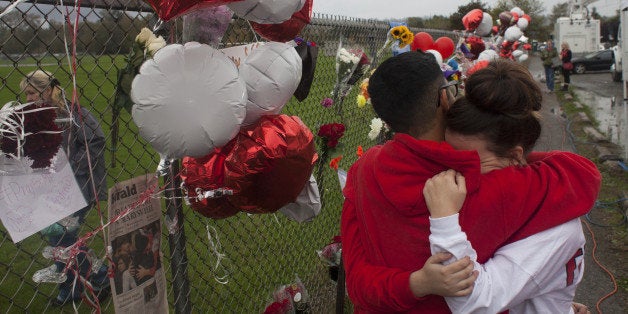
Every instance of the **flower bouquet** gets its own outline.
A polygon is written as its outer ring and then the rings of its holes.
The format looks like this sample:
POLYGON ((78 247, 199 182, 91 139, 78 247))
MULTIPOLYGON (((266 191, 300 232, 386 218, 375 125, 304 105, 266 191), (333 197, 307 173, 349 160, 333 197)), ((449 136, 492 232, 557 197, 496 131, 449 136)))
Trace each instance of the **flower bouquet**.
POLYGON ((2 172, 7 173, 15 171, 16 173, 31 172, 35 170, 47 170, 54 164, 54 158, 59 151, 62 140, 61 129, 54 123, 57 116, 55 108, 49 104, 41 103, 32 103, 20 104, 13 101, 4 105, 0 110, 0 149, 2 157, 2 172), (20 165, 27 165, 31 168, 26 170, 20 165))
POLYGON ((349 93, 351 89, 368 70, 371 62, 363 50, 359 48, 346 48, 341 38, 336 55, 335 62, 335 66, 337 79, 331 97, 334 103, 338 103, 338 112, 342 117, 342 101, 349 93))
POLYGON ((329 271, 330 277, 333 281, 337 281, 339 268, 341 264, 341 260, 342 248, 340 236, 335 236, 330 244, 326 245, 323 249, 317 252, 317 254, 323 263, 325 263, 329 267, 329 271))
POLYGON ((307 290, 297 275, 295 282, 291 284, 281 286, 273 292, 273 302, 267 305, 264 312, 266 314, 282 314, 293 313, 297 314, 302 313, 310 313, 309 298, 307 290))
MULTIPOLYGON (((165 46, 166 42, 161 36, 157 37, 154 33, 147 28, 143 28, 136 37, 129 55, 126 56, 126 67, 119 70, 118 74, 116 90, 113 98, 111 134, 112 136, 112 151, 115 153, 117 146, 119 126, 118 120, 120 113, 123 108, 130 113, 134 102, 130 98, 131 90, 131 85, 133 80, 138 73, 141 66, 146 60, 152 58, 157 51, 165 46)), ((112 167, 115 167, 115 155, 112 158, 112 167)))

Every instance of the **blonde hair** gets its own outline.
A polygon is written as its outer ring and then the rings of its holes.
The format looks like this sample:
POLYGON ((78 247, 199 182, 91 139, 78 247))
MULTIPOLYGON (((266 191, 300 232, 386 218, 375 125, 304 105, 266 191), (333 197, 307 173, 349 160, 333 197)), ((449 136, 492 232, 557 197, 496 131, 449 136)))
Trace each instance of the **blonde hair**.
POLYGON ((51 99, 53 104, 61 108, 65 108, 64 107, 63 93, 58 80, 54 77, 52 73, 47 71, 41 70, 36 70, 29 73, 21 80, 20 85, 21 90, 24 91, 27 87, 31 86, 41 93, 47 89, 47 88, 51 88, 51 99))
POLYGON ((564 41, 563 43, 562 41, 561 47, 564 49, 570 49, 569 45, 568 43, 564 41))

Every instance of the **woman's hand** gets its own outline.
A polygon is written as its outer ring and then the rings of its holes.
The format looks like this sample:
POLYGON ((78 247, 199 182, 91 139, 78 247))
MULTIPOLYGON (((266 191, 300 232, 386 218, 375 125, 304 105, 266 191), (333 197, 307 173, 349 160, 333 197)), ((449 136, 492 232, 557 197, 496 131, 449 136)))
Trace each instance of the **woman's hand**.
POLYGON ((432 218, 438 218, 453 215, 459 212, 463 204, 466 197, 466 190, 465 177, 453 170, 448 170, 437 175, 426 181, 423 192, 428 209, 432 218))

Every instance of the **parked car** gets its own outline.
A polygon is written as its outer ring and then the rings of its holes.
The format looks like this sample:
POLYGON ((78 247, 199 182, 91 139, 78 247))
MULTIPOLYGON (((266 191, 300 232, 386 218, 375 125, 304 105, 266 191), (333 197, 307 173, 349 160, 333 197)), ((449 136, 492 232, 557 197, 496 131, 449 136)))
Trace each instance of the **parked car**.
POLYGON ((572 62, 574 67, 573 72, 578 74, 582 74, 588 71, 597 71, 604 70, 608 71, 614 63, 614 54, 611 49, 607 49, 596 52, 590 53, 584 56, 580 57, 576 57, 572 58, 572 62))

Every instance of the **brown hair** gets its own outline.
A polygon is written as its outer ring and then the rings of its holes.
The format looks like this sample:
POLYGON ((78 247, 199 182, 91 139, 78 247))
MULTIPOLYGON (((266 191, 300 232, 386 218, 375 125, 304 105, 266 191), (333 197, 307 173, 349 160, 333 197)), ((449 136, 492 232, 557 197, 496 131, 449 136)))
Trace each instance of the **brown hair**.
POLYGON ((522 65, 509 60, 494 60, 485 68, 479 70, 469 77, 465 86, 465 97, 459 98, 451 107, 446 115, 447 129, 459 134, 480 136, 489 142, 489 150, 501 157, 510 157, 510 150, 516 146, 521 145, 525 154, 529 153, 540 136, 541 130, 540 115, 538 111, 541 109, 542 95, 540 88, 526 68, 522 65))

